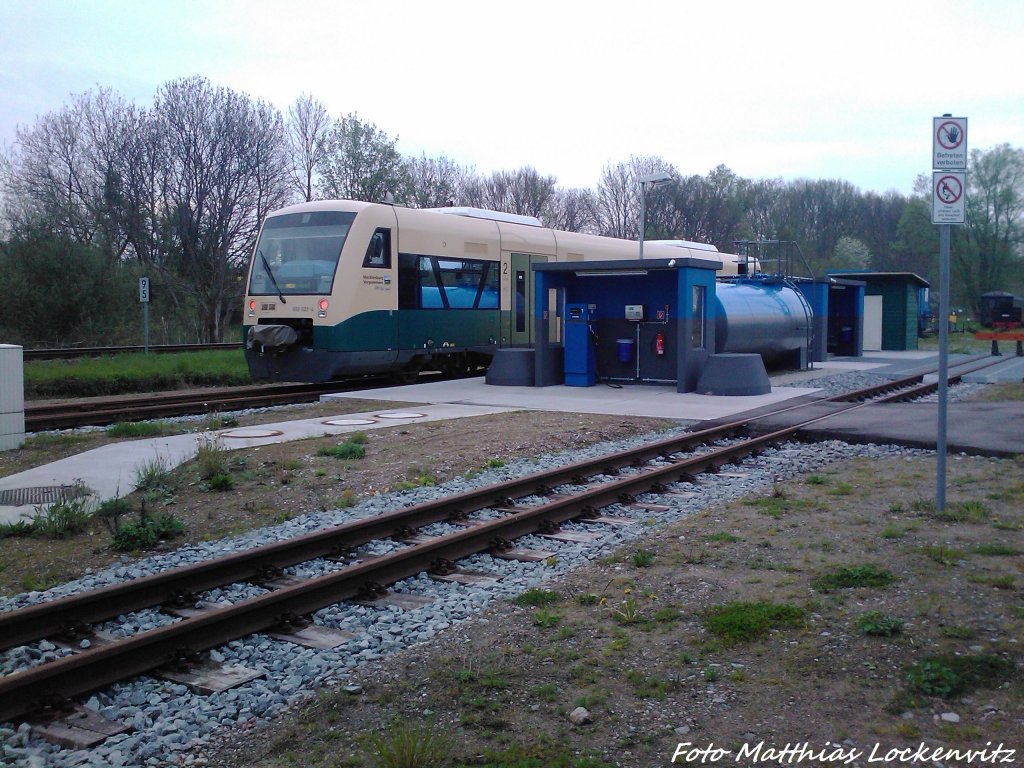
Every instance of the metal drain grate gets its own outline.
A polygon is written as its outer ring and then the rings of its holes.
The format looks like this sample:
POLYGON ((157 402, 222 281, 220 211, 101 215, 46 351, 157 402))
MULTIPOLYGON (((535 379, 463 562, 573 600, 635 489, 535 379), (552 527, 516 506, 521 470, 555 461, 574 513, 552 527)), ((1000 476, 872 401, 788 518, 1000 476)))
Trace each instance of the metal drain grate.
POLYGON ((36 487, 5 490, 0 490, 0 506, 16 506, 48 504, 88 495, 89 491, 81 485, 67 485, 63 486, 36 487))

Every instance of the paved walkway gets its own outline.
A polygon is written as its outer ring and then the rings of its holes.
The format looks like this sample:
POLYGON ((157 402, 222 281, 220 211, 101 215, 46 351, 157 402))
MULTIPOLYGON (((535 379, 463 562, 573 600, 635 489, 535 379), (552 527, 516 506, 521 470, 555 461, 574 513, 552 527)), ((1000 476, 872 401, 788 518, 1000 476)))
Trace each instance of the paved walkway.
MULTIPOLYGON (((0 491, 67 486, 81 480, 99 501, 126 494, 133 490, 137 472, 154 462, 161 462, 169 469, 194 457, 198 446, 205 441, 216 440, 227 449, 247 448, 288 441, 407 424, 436 421, 506 412, 508 407, 433 404, 413 409, 344 413, 337 416, 317 418, 113 443, 39 467, 0 479, 0 491)), ((0 505, 0 522, 12 522, 35 511, 35 504, 0 505)), ((393 393, 388 399, 396 399, 393 393)))

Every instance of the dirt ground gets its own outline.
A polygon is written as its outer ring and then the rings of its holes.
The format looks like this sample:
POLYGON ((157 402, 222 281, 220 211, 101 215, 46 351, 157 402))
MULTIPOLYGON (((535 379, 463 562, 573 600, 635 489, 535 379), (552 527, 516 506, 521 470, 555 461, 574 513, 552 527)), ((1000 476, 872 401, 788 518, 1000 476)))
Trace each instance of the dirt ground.
MULTIPOLYGON (((934 457, 852 460, 779 485, 770 495, 724 505, 659 530, 612 557, 548 584, 549 593, 524 594, 521 606, 510 602, 359 674, 360 692, 327 691, 268 725, 239 727, 225 733, 223 742, 193 754, 198 764, 225 766, 492 766, 506 768, 649 766, 673 764, 843 764, 933 764, 931 749, 1015 749, 1014 763, 1024 760, 1024 592, 1024 461, 951 457, 947 511, 934 511, 934 457), (810 751, 837 750, 816 759, 768 752, 802 744, 810 751), (574 724, 568 716, 585 707, 589 722, 574 724), (724 623, 713 612, 725 605, 736 609, 724 623)), ((315 454, 338 439, 302 441, 231 456, 232 491, 207 491, 193 463, 174 471, 175 489, 162 503, 186 523, 186 539, 216 537, 366 493, 473 472, 492 462, 636 434, 660 426, 658 420, 537 413, 517 413, 367 432, 367 458, 344 461, 315 454)), ((103 530, 64 540, 0 539, 0 583, 6 593, 21 591, 26 580, 56 581, 117 559, 103 530)), ((17 460, 2 458, 0 472, 16 471, 17 460)), ((942 766, 969 764, 939 753, 942 766)), ((44 460, 19 450, 21 463, 44 460)))

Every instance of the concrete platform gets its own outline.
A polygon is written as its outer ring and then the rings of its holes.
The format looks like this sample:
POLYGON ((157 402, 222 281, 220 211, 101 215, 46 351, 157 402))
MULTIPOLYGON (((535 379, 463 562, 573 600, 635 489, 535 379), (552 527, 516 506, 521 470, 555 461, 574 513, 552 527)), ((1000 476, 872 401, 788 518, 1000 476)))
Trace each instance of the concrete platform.
MULTIPOLYGON (((937 442, 938 408, 937 403, 894 403, 890 404, 867 405, 851 412, 836 415, 800 431, 815 439, 837 439, 855 443, 888 443, 935 450, 937 442)), ((1024 401, 999 403, 953 402, 947 406, 947 452, 1004 457, 1024 456, 1024 401)), ((758 423, 758 431, 770 431, 792 425, 796 418, 784 414, 766 418, 758 423)), ((821 403, 812 407, 819 416, 839 411, 840 404, 821 403)))
MULTIPOLYGON (((294 440, 418 423, 492 414, 508 411, 508 407, 440 404, 431 404, 411 409, 358 412, 341 412, 336 416, 276 423, 113 443, 46 465, 0 479, 0 491, 71 485, 79 481, 89 488, 96 500, 105 500, 133 491, 137 471, 154 462, 161 462, 170 469, 194 457, 198 446, 205 441, 214 440, 227 449, 248 448, 294 440)), ((0 505, 0 522, 12 522, 35 511, 35 504, 0 505)))
MULTIPOLYGON (((862 358, 839 358, 816 364, 815 369, 772 377, 773 392, 756 396, 725 397, 676 392, 674 386, 645 385, 578 387, 501 387, 485 385, 483 377, 329 395, 322 400, 345 400, 337 416, 134 441, 113 444, 0 480, 0 491, 70 485, 80 480, 101 500, 132 491, 137 470, 158 459, 170 467, 194 457, 199 440, 217 439, 227 448, 252 447, 291 440, 405 424, 490 414, 523 409, 663 418, 695 423, 731 419, 741 414, 770 411, 782 404, 815 399, 814 378, 852 370, 863 370, 895 378, 926 369, 938 360, 935 352, 871 353, 862 358), (351 401, 360 399, 398 400, 418 405, 403 411, 351 412, 351 401)), ((815 434, 853 441, 886 441, 934 448, 938 409, 933 403, 868 406, 811 428, 815 434)), ((1024 402, 998 404, 966 403, 949 405, 949 450, 1005 456, 1024 454, 1024 402)), ((968 376, 989 382, 1021 380, 1024 358, 1007 357, 993 368, 968 376)), ((34 511, 34 504, 0 506, 0 522, 10 522, 34 511)), ((768 423, 779 426, 788 423, 781 416, 768 423)), ((817 406, 823 414, 834 407, 823 403, 817 406)), ((950 356, 952 365, 970 356, 950 356)))

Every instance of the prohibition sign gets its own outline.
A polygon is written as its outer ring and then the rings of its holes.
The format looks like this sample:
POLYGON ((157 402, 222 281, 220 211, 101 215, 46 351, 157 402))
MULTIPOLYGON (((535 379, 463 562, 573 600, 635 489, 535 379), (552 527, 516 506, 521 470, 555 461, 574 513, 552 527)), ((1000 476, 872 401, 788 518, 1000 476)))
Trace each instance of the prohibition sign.
POLYGON ((959 147, 963 141, 965 133, 956 121, 945 121, 939 125, 936 135, 936 139, 941 147, 946 150, 953 150, 959 147))
POLYGON ((959 201, 963 193, 963 188, 961 182, 956 176, 950 175, 941 176, 936 185, 936 194, 941 202, 947 205, 952 205, 959 201))

